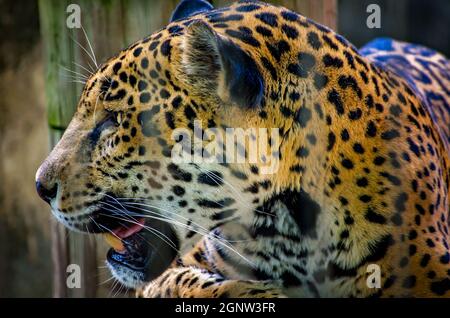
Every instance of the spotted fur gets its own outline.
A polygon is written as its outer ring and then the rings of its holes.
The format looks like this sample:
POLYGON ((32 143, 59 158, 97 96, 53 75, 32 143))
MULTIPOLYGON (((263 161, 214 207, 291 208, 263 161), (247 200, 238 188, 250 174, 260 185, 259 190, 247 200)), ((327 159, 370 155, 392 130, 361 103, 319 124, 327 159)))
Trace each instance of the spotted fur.
POLYGON ((37 179, 49 193, 57 187, 50 202, 56 217, 70 228, 84 230, 92 226, 91 218, 105 222, 94 213, 106 194, 112 197, 139 198, 156 207, 156 211, 183 224, 174 227, 183 257, 148 285, 128 270, 121 274, 121 282, 137 288, 142 297, 328 297, 410 296, 421 297, 450 296, 450 257, 448 244, 450 167, 450 69, 448 59, 429 48, 382 38, 359 50, 333 31, 292 11, 260 2, 242 1, 226 8, 202 12, 173 21, 163 29, 132 45, 102 65, 86 84, 75 116, 63 137, 38 172, 37 179), (280 164, 277 174, 260 174, 261 166, 250 164, 176 164, 169 158, 174 142, 170 135, 177 127, 192 131, 194 120, 201 120, 205 127, 243 127, 278 127, 282 136, 278 149, 280 164), (369 264, 378 264, 381 270, 381 288, 368 288, 367 281, 369 264))

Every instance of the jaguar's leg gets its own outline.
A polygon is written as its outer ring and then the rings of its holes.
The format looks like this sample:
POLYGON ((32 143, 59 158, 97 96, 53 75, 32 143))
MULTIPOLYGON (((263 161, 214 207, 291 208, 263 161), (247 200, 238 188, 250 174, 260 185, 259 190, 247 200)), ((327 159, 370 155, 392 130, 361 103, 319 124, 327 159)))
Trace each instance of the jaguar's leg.
POLYGON ((196 297, 209 298, 222 297, 237 298, 241 297, 258 298, 264 298, 283 297, 280 290, 275 285, 270 282, 247 280, 228 280, 216 271, 216 269, 205 259, 205 249, 204 240, 202 240, 188 253, 160 276, 137 292, 138 297, 150 298, 169 297, 167 298, 182 297, 196 297))

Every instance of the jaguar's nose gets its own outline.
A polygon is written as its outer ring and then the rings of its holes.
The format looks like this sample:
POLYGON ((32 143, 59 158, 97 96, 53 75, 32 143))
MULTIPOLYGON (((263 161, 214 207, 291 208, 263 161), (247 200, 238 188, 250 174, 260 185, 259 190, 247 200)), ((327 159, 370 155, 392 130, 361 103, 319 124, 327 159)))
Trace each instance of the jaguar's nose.
POLYGON ((48 159, 39 167, 35 177, 36 183, 35 182, 37 192, 40 197, 45 201, 50 204, 52 199, 56 198, 58 189, 58 184, 53 176, 54 167, 48 159))
POLYGON ((57 186, 56 184, 51 187, 52 188, 47 188, 40 180, 36 181, 36 189, 39 196, 45 201, 50 204, 50 201, 56 197, 57 193, 57 186))

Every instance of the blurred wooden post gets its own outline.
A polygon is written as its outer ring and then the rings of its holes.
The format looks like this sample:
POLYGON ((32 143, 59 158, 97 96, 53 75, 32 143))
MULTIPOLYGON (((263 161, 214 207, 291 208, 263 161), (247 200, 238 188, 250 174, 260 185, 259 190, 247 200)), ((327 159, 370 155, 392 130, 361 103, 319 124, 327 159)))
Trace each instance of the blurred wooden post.
MULTIPOLYGON (((71 63, 74 60, 75 48, 69 38, 69 32, 66 26, 65 10, 66 6, 64 1, 49 1, 43 0, 39 2, 41 29, 45 49, 46 75, 46 98, 48 121, 50 136, 50 147, 53 148, 61 137, 71 118, 76 108, 77 102, 77 92, 79 88, 67 78, 63 77, 63 71, 62 67, 72 68, 71 63)), ((69 259, 70 251, 67 230, 53 218, 51 226, 53 273, 53 297, 68 297, 69 293, 66 284, 67 272, 66 274, 67 266, 74 261, 69 259)), ((89 254, 93 251, 85 251, 89 254)), ((82 268, 83 273, 86 270, 82 268)))
MULTIPOLYGON (((283 6, 302 15, 312 19, 333 29, 336 30, 337 26, 337 0, 264 0, 268 3, 270 3, 283 6)), ((235 2, 234 0, 213 0, 212 2, 215 7, 221 7, 229 5, 235 2)))

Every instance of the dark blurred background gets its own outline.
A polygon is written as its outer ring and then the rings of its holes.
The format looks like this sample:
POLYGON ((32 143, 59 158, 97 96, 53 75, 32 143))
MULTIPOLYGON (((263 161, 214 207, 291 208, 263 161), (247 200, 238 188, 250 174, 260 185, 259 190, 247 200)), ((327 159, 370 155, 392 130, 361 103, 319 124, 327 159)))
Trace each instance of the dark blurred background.
MULTIPOLYGON (((50 249, 50 213, 48 207, 36 196, 34 188, 34 176, 36 169, 49 151, 49 142, 44 92, 45 88, 45 71, 37 1, 21 0, 0 0, 0 211, 0 297, 44 297, 52 295, 52 265, 50 249)), ((401 40, 424 44, 450 56, 450 0, 350 0, 330 0, 335 8, 331 14, 337 13, 337 30, 358 47, 376 37, 387 36, 401 40), (366 24, 367 15, 366 7, 374 2, 381 7, 381 29, 367 29, 366 24)), ((302 8, 302 0, 285 0, 284 5, 289 8, 302 8)), ((233 1, 212 1, 217 5, 223 5, 233 1)), ((107 296, 107 290, 97 292, 98 296, 107 296)), ((154 2, 167 3, 166 0, 150 0, 154 2)), ((161 26, 164 22, 159 20, 154 26, 161 26)), ((164 12, 167 17, 171 12, 164 12)), ((174 5, 172 0, 170 7, 174 5)))
POLYGON ((353 43, 356 47, 360 47, 375 37, 386 36, 391 37, 395 39, 424 45, 439 51, 448 57, 450 53, 450 0, 338 0, 338 31, 353 43), (376 4, 380 6, 381 12, 381 29, 368 29, 365 25, 368 14, 365 10, 369 4, 376 4))

